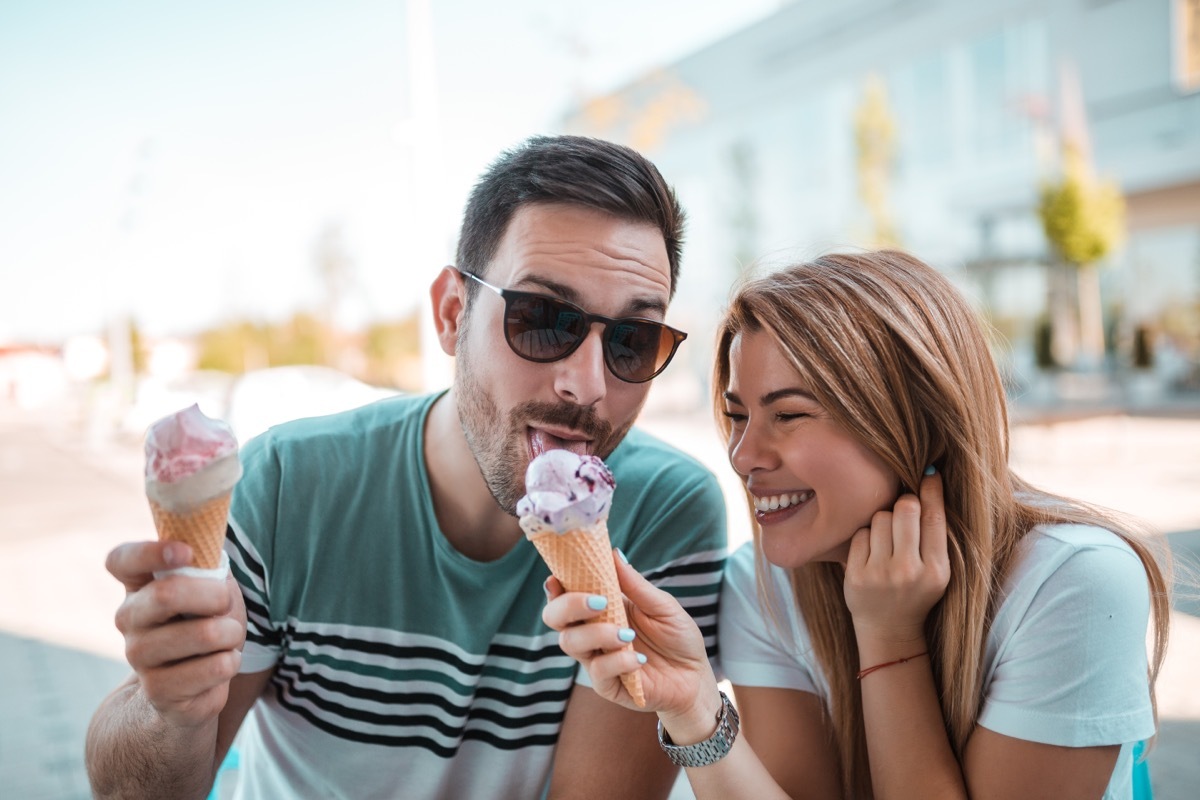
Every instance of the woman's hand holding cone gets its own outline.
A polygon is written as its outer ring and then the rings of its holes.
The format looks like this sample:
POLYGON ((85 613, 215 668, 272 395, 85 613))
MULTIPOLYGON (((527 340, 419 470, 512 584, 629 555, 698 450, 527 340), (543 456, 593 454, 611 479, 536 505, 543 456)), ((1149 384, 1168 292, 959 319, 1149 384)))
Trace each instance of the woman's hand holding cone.
POLYGON ((699 701, 717 698, 716 681, 707 657, 702 634, 690 616, 672 595, 654 586, 629 565, 614 554, 620 587, 626 598, 627 616, 635 637, 630 651, 617 626, 606 623, 585 623, 602 614, 603 609, 589 609, 587 594, 566 592, 553 576, 546 581, 548 600, 542 618, 550 628, 560 631, 560 647, 587 668, 595 690, 601 697, 631 709, 638 708, 620 681, 620 674, 636 671, 641 673, 646 703, 644 710, 658 711, 663 718, 688 714, 699 701))

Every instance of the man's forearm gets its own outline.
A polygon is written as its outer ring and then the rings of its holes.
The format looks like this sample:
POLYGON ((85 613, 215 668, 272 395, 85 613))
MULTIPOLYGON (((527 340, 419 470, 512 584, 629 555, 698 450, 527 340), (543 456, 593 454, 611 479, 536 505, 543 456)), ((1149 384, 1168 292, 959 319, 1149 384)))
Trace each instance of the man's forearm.
POLYGON ((178 728, 167 723, 145 698, 135 677, 132 677, 104 700, 93 717, 87 733, 86 748, 86 765, 94 797, 100 798, 204 798, 210 790, 215 772, 217 719, 197 728, 178 728))

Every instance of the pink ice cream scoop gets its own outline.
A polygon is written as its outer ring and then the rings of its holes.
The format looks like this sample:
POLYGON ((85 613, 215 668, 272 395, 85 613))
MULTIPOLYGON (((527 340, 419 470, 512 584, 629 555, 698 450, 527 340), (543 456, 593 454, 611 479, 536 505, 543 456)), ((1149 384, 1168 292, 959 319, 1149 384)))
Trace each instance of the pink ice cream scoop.
POLYGON ((153 424, 147 432, 145 443, 146 466, 145 489, 160 540, 184 541, 193 549, 193 562, 187 573, 217 578, 223 577, 227 562, 223 547, 233 488, 242 475, 236 436, 226 423, 206 417, 195 404, 153 424))
POLYGON ((174 483, 185 477, 196 474, 214 462, 238 451, 237 438, 227 423, 206 417, 197 405, 192 406, 160 420, 150 427, 145 440, 146 478, 162 483, 174 483))

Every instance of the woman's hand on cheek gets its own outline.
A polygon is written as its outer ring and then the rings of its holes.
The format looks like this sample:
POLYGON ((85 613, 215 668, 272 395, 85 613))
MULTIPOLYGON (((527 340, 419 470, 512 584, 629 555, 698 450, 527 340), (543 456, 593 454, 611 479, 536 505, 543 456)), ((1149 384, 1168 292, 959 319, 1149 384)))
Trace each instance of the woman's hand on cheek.
POLYGON ((846 566, 844 593, 859 638, 866 636, 878 641, 905 642, 924 640, 924 622, 930 610, 944 594, 950 575, 947 547, 947 531, 940 473, 924 476, 919 488, 920 498, 911 494, 900 496, 892 511, 879 511, 874 515, 870 527, 859 530, 852 539, 846 566))

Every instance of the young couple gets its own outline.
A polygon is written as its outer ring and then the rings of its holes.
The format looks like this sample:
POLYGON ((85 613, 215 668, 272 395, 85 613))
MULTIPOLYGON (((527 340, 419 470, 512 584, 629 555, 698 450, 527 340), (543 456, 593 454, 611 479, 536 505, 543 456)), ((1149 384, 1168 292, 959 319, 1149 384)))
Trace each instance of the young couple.
POLYGON ((694 461, 631 427, 651 385, 686 336, 663 323, 678 275, 684 213, 654 165, 627 148, 580 137, 538 137, 503 155, 479 180, 465 212, 455 265, 441 270, 431 292, 439 340, 457 364, 449 392, 390 400, 340 415, 281 425, 248 444, 229 520, 229 580, 152 575, 188 559, 179 543, 137 542, 114 549, 106 566, 128 591, 117 617, 134 673, 96 711, 87 742, 88 769, 97 797, 204 797, 236 735, 242 797, 666 797, 682 764, 698 797, 1128 797, 1131 744, 1154 733, 1152 689, 1167 626, 1163 574, 1133 526, 1099 510, 1037 491, 1008 471, 1005 396, 981 330, 963 299, 936 271, 900 252, 826 256, 740 287, 720 327, 713 391, 733 469, 742 477, 757 523, 754 543, 725 560, 725 512, 715 479, 694 461), (620 486, 609 524, 631 617, 630 630, 593 622, 595 598, 560 591, 512 517, 531 455, 556 446, 605 457, 620 486), (618 679, 640 669, 651 714, 635 710, 618 679), (734 685, 733 699, 719 694, 713 660, 734 685), (1149 663, 1143 642, 1152 610, 1157 646, 1149 663))

